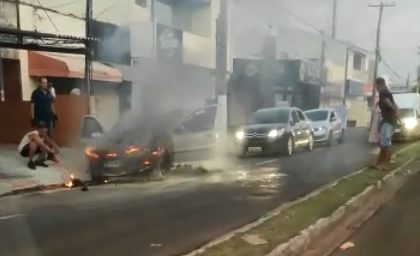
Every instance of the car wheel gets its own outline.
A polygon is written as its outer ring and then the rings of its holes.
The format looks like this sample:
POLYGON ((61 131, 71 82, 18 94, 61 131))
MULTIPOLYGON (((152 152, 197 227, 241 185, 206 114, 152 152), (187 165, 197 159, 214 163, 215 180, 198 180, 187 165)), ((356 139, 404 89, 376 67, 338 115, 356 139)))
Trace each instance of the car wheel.
POLYGON ((98 185, 103 184, 106 179, 106 177, 104 177, 101 171, 94 167, 89 167, 89 171, 91 179, 91 180, 93 183, 98 185))
POLYGON ((295 146, 294 144, 294 140, 292 136, 289 136, 286 141, 284 145, 284 148, 283 152, 288 156, 289 156, 293 155, 295 146))
POLYGON ((339 144, 340 143, 343 143, 345 138, 345 131, 346 130, 342 129, 340 136, 338 139, 339 144))
POLYGON ((333 134, 331 130, 329 133, 329 134, 327 142, 327 146, 332 146, 333 144, 333 134))
POLYGON ((308 139, 309 141, 308 143, 307 150, 312 151, 314 147, 314 139, 312 134, 311 133, 308 139))

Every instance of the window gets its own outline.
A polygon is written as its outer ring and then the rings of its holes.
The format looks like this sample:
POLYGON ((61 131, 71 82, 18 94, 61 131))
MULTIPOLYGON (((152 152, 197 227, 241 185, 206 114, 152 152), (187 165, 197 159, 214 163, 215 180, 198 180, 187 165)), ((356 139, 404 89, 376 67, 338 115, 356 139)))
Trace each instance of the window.
POLYGON ((97 120, 95 118, 91 117, 85 117, 83 124, 82 134, 83 138, 92 138, 92 135, 96 133, 103 133, 103 130, 101 126, 97 120))
POLYGON ((337 118, 336 114, 334 113, 336 112, 331 112, 331 115, 330 119, 331 121, 335 121, 337 118))
POLYGON ((300 120, 302 121, 306 121, 306 119, 304 115, 301 111, 298 111, 298 115, 300 120))
POLYGON ((297 111, 293 111, 292 114, 292 119, 294 123, 298 123, 300 121, 297 113, 295 112, 297 111))
POLYGON ((329 112, 324 110, 311 110, 313 111, 309 111, 305 112, 306 115, 310 120, 315 121, 320 121, 327 120, 328 118, 329 112))
POLYGON ((213 130, 215 126, 215 120, 217 107, 210 107, 208 108, 202 109, 194 113, 183 125, 183 130, 186 132, 201 132, 206 131, 213 130))
POLYGON ((289 119, 289 115, 290 111, 288 110, 268 109, 263 109, 265 110, 260 110, 256 112, 254 118, 254 122, 257 124, 268 124, 283 123, 287 123, 289 119))
POLYGON ((359 71, 363 69, 363 64, 365 57, 363 54, 359 53, 354 53, 353 63, 353 67, 355 70, 359 70, 359 71))

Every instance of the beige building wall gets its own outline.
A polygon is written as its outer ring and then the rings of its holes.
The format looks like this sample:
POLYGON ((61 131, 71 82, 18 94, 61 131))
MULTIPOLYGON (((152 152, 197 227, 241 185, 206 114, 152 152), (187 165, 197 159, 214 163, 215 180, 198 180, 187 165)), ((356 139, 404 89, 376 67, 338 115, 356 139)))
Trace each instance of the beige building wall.
POLYGON ((116 89, 118 88, 112 85, 110 86, 103 86, 95 88, 95 94, 92 98, 92 115, 96 117, 105 129, 110 129, 114 125, 118 118, 120 113, 119 110, 119 98, 116 89))

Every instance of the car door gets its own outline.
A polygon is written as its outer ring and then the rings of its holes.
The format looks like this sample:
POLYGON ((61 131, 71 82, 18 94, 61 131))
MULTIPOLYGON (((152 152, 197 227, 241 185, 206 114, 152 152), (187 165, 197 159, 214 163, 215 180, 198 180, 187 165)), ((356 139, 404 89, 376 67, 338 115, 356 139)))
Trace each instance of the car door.
POLYGON ((330 126, 333 133, 333 135, 336 139, 339 135, 340 137, 341 129, 341 122, 338 118, 338 116, 336 112, 335 111, 331 111, 330 114, 330 126))
POLYGON ((309 140, 309 136, 311 135, 311 125, 308 119, 302 111, 298 110, 297 111, 300 121, 300 127, 302 134, 302 140, 307 141, 309 140))
POLYGON ((295 135, 295 144, 299 144, 302 140, 302 132, 300 120, 297 112, 295 111, 297 110, 293 110, 291 114, 291 128, 293 132, 295 135))
POLYGON ((196 150, 211 149, 214 145, 216 141, 215 121, 217 106, 210 106, 199 110, 195 112, 186 119, 181 124, 175 131, 174 138, 174 146, 175 152, 190 151, 196 150))

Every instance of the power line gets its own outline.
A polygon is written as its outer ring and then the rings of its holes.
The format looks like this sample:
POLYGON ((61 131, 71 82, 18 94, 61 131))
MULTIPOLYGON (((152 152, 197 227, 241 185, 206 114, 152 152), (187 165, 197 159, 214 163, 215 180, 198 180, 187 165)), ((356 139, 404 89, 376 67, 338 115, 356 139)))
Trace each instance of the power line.
MULTIPOLYGON (((59 32, 59 29, 58 28, 50 16, 46 10, 44 10, 45 13, 50 22, 53 26, 55 28, 56 32, 59 32)), ((37 0, 38 4, 42 7, 43 7, 40 1, 41 0, 37 0)))
POLYGON ((57 8, 66 6, 74 4, 82 0, 73 0, 71 1, 57 5, 53 6, 48 7, 50 8, 57 8))
MULTIPOLYGON (((30 3, 23 1, 19 1, 20 6, 21 5, 30 7, 45 11, 68 17, 80 20, 85 20, 85 18, 83 17, 81 17, 71 13, 64 13, 51 8, 48 8, 43 6, 30 3)), ((4 2, 9 3, 16 4, 16 0, 0 0, 0 2, 4 2)))
POLYGON ((101 11, 95 16, 95 19, 102 15, 112 8, 116 5, 120 3, 120 2, 121 1, 117 0, 116 1, 101 11))
POLYGON ((388 70, 391 71, 392 74, 402 80, 403 80, 405 79, 389 65, 384 58, 382 54, 380 57, 381 61, 388 70))
POLYGON ((278 7, 291 16, 302 23, 311 28, 317 32, 321 34, 325 33, 324 32, 324 31, 314 26, 308 22, 304 19, 300 17, 285 7, 279 4, 278 3, 278 7))

